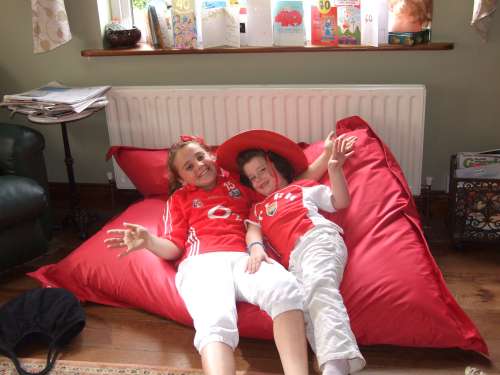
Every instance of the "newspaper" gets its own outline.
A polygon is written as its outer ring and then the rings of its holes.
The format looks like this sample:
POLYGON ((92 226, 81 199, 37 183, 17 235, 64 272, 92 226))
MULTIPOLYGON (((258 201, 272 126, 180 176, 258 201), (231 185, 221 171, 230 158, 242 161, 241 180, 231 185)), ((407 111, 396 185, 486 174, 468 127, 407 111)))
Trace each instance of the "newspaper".
POLYGON ((79 113, 93 104, 99 102, 103 103, 103 96, 112 86, 75 87, 68 87, 54 81, 43 86, 20 94, 4 95, 3 101, 0 106, 7 106, 11 108, 19 108, 21 113, 21 109, 25 110, 32 109, 37 109, 40 111, 49 111, 52 106, 65 104, 69 110, 79 113))
MULTIPOLYGON (((52 116, 57 116, 62 114, 73 113, 80 113, 79 107, 76 111, 74 106, 66 104, 58 104, 36 103, 28 103, 18 104, 6 103, 7 108, 14 112, 30 115, 32 114, 52 116)), ((106 97, 100 97, 89 100, 90 102, 81 102, 83 109, 92 108, 98 108, 105 107, 108 103, 106 97)), ((6 104, 0 103, 0 106, 6 104)))
POLYGON ((88 108, 79 113, 73 112, 64 114, 60 114, 56 116, 51 116, 36 114, 28 114, 28 119, 32 122, 40 124, 49 124, 65 122, 73 121, 87 117, 93 113, 98 111, 98 109, 92 108, 88 108))

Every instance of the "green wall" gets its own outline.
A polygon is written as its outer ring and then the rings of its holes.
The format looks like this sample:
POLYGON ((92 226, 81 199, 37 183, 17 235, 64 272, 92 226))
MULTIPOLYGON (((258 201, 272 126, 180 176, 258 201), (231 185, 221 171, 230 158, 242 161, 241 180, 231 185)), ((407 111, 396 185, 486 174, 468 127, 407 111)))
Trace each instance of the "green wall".
MULTIPOLYGON (((434 189, 444 189, 450 154, 460 151, 472 151, 500 147, 500 15, 494 15, 489 41, 485 44, 469 25, 474 1, 434 0, 433 41, 455 42, 455 49, 450 51, 394 52, 350 52, 182 55, 83 58, 80 54, 81 49, 100 48, 99 24, 96 0, 65 0, 73 40, 49 53, 34 55, 32 50, 30 1, 2 0, 0 19, 0 95, 24 91, 54 80, 70 85, 148 85, 257 84, 318 83, 341 84, 424 84, 427 88, 427 107, 425 131, 423 176, 434 176, 434 189)), ((69 136, 75 164, 76 180, 83 183, 102 183, 106 181, 106 172, 113 168, 103 159, 109 144, 104 111, 91 118, 68 125, 69 136)), ((67 181, 60 129, 57 125, 32 125, 19 115, 10 120, 7 110, 0 110, 0 121, 26 124, 43 132, 47 141, 46 158, 51 182, 67 181)))

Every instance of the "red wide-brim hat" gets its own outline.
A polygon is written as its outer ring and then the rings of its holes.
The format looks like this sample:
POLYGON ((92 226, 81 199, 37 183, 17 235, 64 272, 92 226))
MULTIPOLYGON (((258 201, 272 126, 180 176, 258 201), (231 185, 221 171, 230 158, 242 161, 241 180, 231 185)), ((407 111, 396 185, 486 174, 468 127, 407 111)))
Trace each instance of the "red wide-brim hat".
POLYGON ((281 134, 272 131, 261 129, 254 129, 241 132, 230 138, 219 146, 216 153, 218 165, 229 172, 239 173, 237 162, 237 158, 240 153, 246 150, 255 149, 260 149, 267 152, 271 151, 286 159, 292 166, 296 176, 306 170, 308 166, 308 162, 302 149, 298 144, 281 134))

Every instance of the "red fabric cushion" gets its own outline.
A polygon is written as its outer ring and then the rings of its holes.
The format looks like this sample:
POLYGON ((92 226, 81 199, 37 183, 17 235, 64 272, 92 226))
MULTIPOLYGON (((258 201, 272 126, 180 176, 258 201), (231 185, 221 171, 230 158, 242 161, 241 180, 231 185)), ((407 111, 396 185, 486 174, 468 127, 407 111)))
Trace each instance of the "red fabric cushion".
MULTIPOLYGON (((169 187, 169 178, 167 170, 168 155, 169 149, 167 148, 156 149, 127 146, 111 146, 106 155, 106 160, 113 157, 120 167, 137 189, 144 197, 167 196, 169 187)), ((217 151, 217 146, 208 146, 213 153, 217 151)))
POLYGON ((106 159, 113 157, 123 171, 142 195, 147 197, 167 194, 169 186, 167 169, 168 149, 151 149, 127 146, 113 146, 107 152, 106 159))
MULTIPOLYGON (((121 227, 124 222, 140 223, 153 233, 158 233, 161 215, 166 201, 161 198, 148 198, 137 203, 133 204, 60 262, 43 267, 28 275, 38 280, 44 287, 61 287, 70 290, 81 300, 119 307, 136 307, 171 319, 186 325, 192 325, 192 321, 181 298, 178 293, 175 284, 176 270, 172 262, 164 261, 148 251, 137 251, 126 257, 118 258, 119 251, 106 248, 103 241, 107 236, 107 230, 121 227)), ((246 337, 272 339, 272 323, 269 317, 255 306, 242 302, 238 307, 240 334, 246 337), (259 321, 259 329, 255 330, 253 319, 259 321)))
MULTIPOLYGON (((341 286, 342 295, 350 317, 352 329, 361 345, 388 344, 403 346, 451 347, 473 350, 484 354, 488 353, 487 346, 474 325, 458 305, 447 288, 441 273, 430 252, 423 233, 411 191, 397 162, 391 152, 361 118, 354 116, 337 122, 337 134, 349 133, 358 137, 353 157, 346 162, 344 170, 351 195, 350 207, 331 216, 344 230, 344 237, 349 253, 349 258, 341 286)), ((323 142, 319 142, 304 149, 309 161, 314 160, 323 148, 323 142)), ((328 183, 328 178, 324 176, 322 183, 328 183)))
MULTIPOLYGON (((348 133, 358 136, 355 155, 346 162, 344 169, 351 193, 351 207, 332 216, 344 229, 349 258, 341 289, 350 317, 352 327, 360 345, 385 344, 415 347, 458 348, 476 351, 488 355, 487 347, 474 325, 457 304, 448 290, 440 272, 430 253, 423 235, 411 193, 400 169, 391 153, 363 120, 356 116, 337 122, 337 134, 348 133)), ((42 267, 30 275, 46 286, 67 288, 81 299, 115 306, 138 307, 185 324, 193 324, 175 288, 175 270, 170 263, 163 261, 146 251, 137 252, 119 260, 115 251, 106 249, 103 243, 107 229, 119 227, 122 222, 136 222, 156 232, 164 202, 160 199, 151 198, 135 204, 59 263, 42 267)), ((239 304, 239 320, 240 336, 272 339, 272 326, 269 317, 255 307, 247 304, 239 304)), ((322 141, 305 149, 309 161, 322 151, 322 141)))

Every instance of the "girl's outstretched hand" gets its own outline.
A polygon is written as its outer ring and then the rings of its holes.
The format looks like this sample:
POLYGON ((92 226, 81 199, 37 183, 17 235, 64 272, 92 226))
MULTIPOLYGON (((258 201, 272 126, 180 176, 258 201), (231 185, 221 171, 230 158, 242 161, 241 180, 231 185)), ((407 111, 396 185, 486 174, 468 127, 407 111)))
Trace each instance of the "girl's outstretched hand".
POLYGON ((111 229, 106 232, 114 237, 105 238, 104 242, 108 248, 121 248, 126 247, 125 251, 119 254, 119 257, 125 256, 132 252, 140 249, 147 248, 150 244, 151 238, 150 234, 146 228, 140 225, 128 223, 122 223, 126 229, 111 229))

